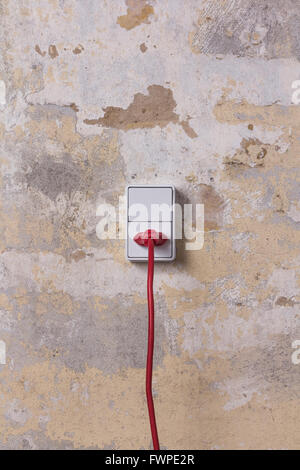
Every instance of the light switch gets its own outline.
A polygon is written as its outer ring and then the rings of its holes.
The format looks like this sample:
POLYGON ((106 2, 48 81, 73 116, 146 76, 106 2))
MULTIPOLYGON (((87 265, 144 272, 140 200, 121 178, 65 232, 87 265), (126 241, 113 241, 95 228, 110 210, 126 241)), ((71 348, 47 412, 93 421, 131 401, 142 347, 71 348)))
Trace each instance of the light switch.
POLYGON ((173 198, 174 188, 169 186, 164 187, 162 186, 128 186, 128 220, 131 221, 135 220, 144 221, 172 221, 173 198))
POLYGON ((156 261, 171 261, 175 259, 176 253, 175 239, 174 235, 175 219, 174 215, 175 193, 175 188, 171 185, 152 186, 134 185, 129 185, 126 190, 127 202, 127 227, 126 256, 129 261, 148 261, 148 248, 137 244, 133 239, 137 233, 146 231, 148 229, 152 229, 163 233, 169 239, 163 245, 155 247, 154 254, 156 261))

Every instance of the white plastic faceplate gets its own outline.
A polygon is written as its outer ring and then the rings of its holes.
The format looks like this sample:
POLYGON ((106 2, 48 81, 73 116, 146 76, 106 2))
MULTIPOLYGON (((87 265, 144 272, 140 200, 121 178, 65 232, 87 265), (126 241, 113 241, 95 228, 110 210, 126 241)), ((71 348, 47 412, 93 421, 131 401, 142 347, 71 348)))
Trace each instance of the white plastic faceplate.
POLYGON ((126 189, 126 199, 127 203, 126 220, 127 229, 126 230, 126 256, 129 261, 136 261, 143 262, 148 261, 148 248, 137 244, 133 239, 135 235, 148 229, 153 229, 166 235, 168 239, 163 245, 155 247, 154 253, 155 257, 155 261, 173 261, 176 256, 176 251, 174 231, 175 225, 175 213, 174 209, 175 199, 175 188, 171 185, 129 185, 126 189))

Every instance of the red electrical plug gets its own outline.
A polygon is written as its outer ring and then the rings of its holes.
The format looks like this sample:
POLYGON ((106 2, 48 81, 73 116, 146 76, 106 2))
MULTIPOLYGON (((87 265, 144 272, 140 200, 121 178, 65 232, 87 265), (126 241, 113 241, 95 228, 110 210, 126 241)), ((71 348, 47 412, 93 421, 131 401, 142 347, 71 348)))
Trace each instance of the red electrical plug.
POLYGON ((141 232, 135 235, 134 240, 136 243, 142 246, 148 246, 149 244, 149 240, 152 240, 155 246, 162 245, 166 242, 168 238, 163 234, 161 232, 157 233, 155 230, 149 229, 144 232, 141 232))
POLYGON ((139 245, 148 247, 148 270, 147 287, 148 309, 148 346, 146 372, 146 392, 149 415, 150 425, 154 450, 159 450, 159 443, 156 423, 154 406, 152 392, 152 376, 153 360, 154 338, 154 308, 153 287, 154 265, 154 247, 157 246, 162 245, 167 241, 167 237, 160 232, 158 233, 154 230, 149 229, 144 232, 139 233, 134 237, 134 241, 139 245))

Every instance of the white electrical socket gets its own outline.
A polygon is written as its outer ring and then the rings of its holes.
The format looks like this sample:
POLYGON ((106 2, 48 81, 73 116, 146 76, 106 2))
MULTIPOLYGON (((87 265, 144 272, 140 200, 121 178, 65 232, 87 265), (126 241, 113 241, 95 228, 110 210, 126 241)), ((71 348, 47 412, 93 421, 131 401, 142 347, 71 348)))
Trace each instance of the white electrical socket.
POLYGON ((155 247, 154 253, 155 261, 173 261, 176 256, 175 233, 175 188, 171 185, 129 185, 126 189, 126 227, 126 256, 129 261, 136 261, 143 262, 148 261, 148 248, 137 244, 133 239, 135 235, 148 229, 152 229, 162 233, 167 236, 167 241, 162 245, 155 247))

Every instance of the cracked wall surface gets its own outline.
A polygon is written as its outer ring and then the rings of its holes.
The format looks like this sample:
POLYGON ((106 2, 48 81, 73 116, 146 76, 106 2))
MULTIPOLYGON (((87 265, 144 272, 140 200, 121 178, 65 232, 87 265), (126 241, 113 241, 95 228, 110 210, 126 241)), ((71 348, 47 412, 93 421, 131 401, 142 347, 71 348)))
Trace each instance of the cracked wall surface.
POLYGON ((96 235, 96 209, 100 203, 117 204, 128 183, 175 184, 179 203, 205 204, 205 238, 203 250, 187 251, 178 240, 176 262, 156 265, 155 286, 156 312, 156 337, 153 387, 161 447, 167 449, 300 449, 300 365, 292 363, 293 342, 300 339, 300 197, 300 108, 293 98, 293 82, 300 79, 300 1, 271 0, 0 0, 1 23, 0 108, 1 167, 0 180, 0 340, 6 344, 6 364, 0 365, 0 449, 151 449, 151 444, 144 389, 147 323, 146 266, 126 262, 123 240, 99 240, 96 235))

